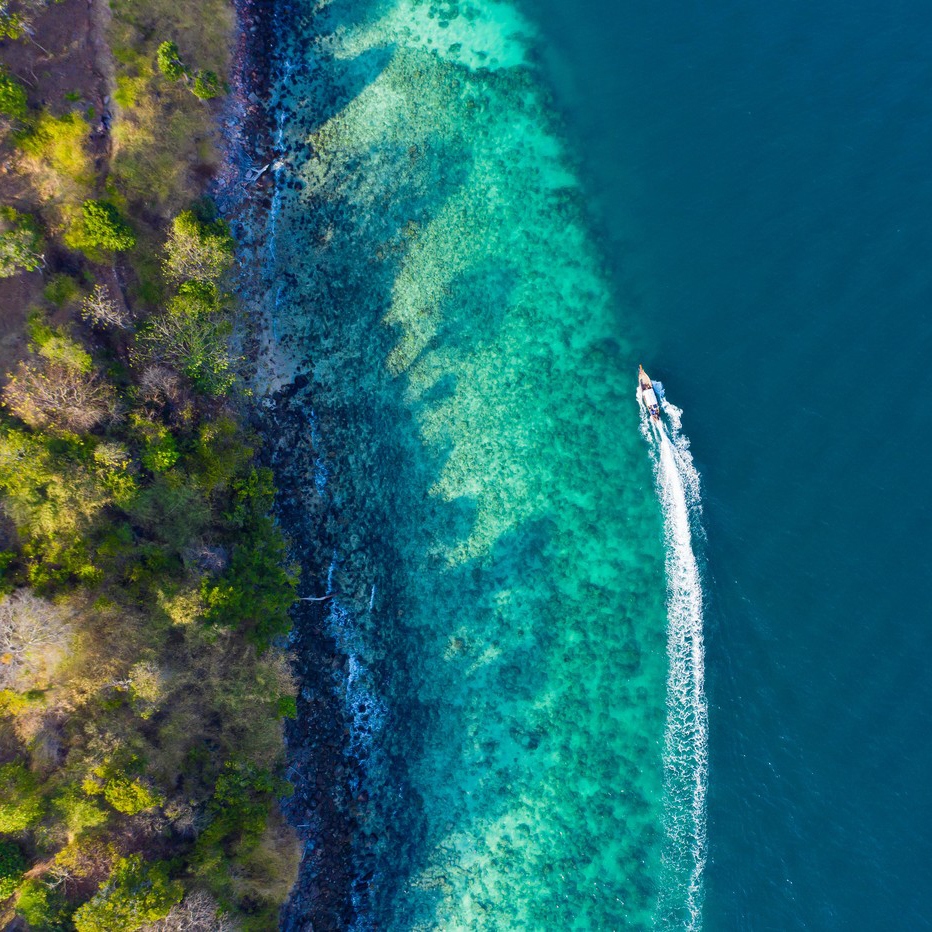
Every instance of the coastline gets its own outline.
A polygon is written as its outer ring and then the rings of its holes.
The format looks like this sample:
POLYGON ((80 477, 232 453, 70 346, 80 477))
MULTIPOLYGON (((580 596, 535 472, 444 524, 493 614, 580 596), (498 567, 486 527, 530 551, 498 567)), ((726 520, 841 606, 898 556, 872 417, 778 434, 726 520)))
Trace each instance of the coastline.
MULTIPOLYGON (((326 569, 322 511, 308 506, 307 477, 319 455, 307 428, 309 406, 306 378, 284 379, 276 384, 263 376, 276 349, 258 323, 271 286, 266 262, 269 228, 275 222, 276 162, 288 154, 276 149, 275 130, 280 105, 273 96, 279 51, 279 18, 290 14, 288 0, 270 5, 257 0, 236 0, 237 32, 230 111, 223 124, 227 156, 220 180, 221 204, 236 235, 239 258, 237 291, 246 312, 241 337, 257 398, 252 408, 253 423, 265 440, 259 456, 276 474, 276 514, 299 564, 310 599, 320 595, 313 587, 326 569)), ((357 918, 353 896, 367 883, 358 856, 354 857, 359 829, 355 809, 366 801, 359 791, 358 763, 351 754, 345 704, 341 699, 349 658, 341 652, 327 626, 328 600, 298 601, 292 609, 293 628, 289 640, 298 685, 297 717, 286 725, 287 775, 295 793, 283 801, 283 810, 303 845, 298 879, 281 913, 281 932, 298 932, 305 929, 338 930, 352 928, 357 918)))

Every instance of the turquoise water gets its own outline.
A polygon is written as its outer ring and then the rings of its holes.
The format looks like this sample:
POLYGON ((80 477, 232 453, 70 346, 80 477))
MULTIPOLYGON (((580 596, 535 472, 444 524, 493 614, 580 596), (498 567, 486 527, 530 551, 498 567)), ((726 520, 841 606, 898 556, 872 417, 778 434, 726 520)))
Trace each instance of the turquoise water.
POLYGON ((267 343, 256 382, 271 395, 300 373, 309 377, 308 429, 317 455, 307 487, 307 506, 320 520, 320 564, 307 580, 312 595, 331 593, 329 628, 351 661, 343 687, 354 752, 362 759, 359 863, 369 880, 356 889, 357 927, 387 929, 640 929, 694 925, 701 907, 705 792, 701 641, 701 607, 689 528, 696 517, 686 445, 664 447, 643 425, 634 393, 639 326, 635 309, 617 295, 591 228, 586 198, 538 65, 536 30, 512 2, 307 2, 281 14, 276 185, 266 243, 268 292, 261 304, 267 343), (670 603, 683 619, 668 633, 666 574, 688 570, 683 584, 671 582, 670 603), (667 651, 685 651, 680 681, 672 676, 667 651), (670 562, 670 548, 685 545, 688 559, 670 562))
POLYGON ((703 481, 706 659, 710 728, 705 926, 710 930, 926 930, 932 928, 932 687, 929 613, 930 425, 932 322, 932 175, 932 16, 919 0, 660 2, 528 0, 528 13, 545 31, 546 70, 583 161, 582 172, 622 294, 648 323, 643 343, 645 365, 680 405, 703 481))

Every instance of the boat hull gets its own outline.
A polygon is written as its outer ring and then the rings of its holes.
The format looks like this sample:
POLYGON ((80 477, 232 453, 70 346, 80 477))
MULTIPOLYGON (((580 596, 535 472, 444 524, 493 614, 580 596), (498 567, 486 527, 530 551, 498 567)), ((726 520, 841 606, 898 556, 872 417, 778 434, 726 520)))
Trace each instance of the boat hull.
POLYGON ((660 419, 660 412, 659 403, 651 381, 642 367, 639 367, 638 386, 638 397, 641 404, 648 412, 653 420, 659 423, 660 419))

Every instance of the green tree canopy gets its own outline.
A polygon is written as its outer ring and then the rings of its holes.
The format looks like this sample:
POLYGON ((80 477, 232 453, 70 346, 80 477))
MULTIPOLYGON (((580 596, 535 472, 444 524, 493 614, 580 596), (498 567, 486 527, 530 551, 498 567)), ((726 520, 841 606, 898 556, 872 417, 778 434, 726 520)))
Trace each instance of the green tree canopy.
POLYGON ((104 200, 87 200, 82 204, 80 221, 73 227, 68 238, 69 245, 82 251, 122 252, 133 248, 136 243, 135 235, 114 204, 104 200))
POLYGON ((0 901, 7 899, 16 889, 19 885, 27 866, 26 861, 19 846, 10 841, 0 841, 0 901))
POLYGON ((9 834, 25 831, 41 818, 45 808, 36 777, 20 762, 11 762, 0 767, 0 833, 9 834))
POLYGON ((2 207, 0 211, 0 277, 9 277, 21 271, 34 271, 43 264, 42 237, 33 218, 21 213, 10 207, 2 207))
POLYGON ((172 41, 163 41, 157 49, 157 65, 161 73, 170 80, 176 81, 186 74, 187 70, 180 57, 179 49, 176 43, 172 41))
POLYGON ((145 924, 163 918, 182 897, 183 889, 180 882, 170 879, 166 862, 145 863, 138 854, 119 860, 109 879, 93 898, 78 909, 74 916, 74 925, 77 932, 133 932, 145 924))
POLYGON ((18 120, 24 118, 28 111, 26 92, 22 84, 8 73, 5 69, 0 66, 0 114, 18 120))
POLYGON ((224 87, 220 79, 216 73, 210 70, 203 70, 197 72, 193 85, 191 89, 194 95, 203 100, 212 99, 220 95, 224 91, 224 87))
POLYGON ((197 217, 192 210, 181 212, 173 221, 172 230, 167 243, 167 258, 165 266, 170 277, 176 280, 217 281, 233 264, 233 240, 227 224, 221 220, 207 222, 197 217))

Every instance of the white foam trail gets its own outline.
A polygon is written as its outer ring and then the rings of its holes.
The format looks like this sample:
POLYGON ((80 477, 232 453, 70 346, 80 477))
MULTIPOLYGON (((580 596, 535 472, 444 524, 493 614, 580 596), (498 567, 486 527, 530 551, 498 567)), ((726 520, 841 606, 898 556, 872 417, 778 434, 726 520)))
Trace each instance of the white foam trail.
POLYGON ((706 804, 708 769, 708 715, 704 684, 703 597, 699 570, 691 542, 701 513, 699 478, 690 454, 688 441, 680 432, 680 410, 665 401, 662 406, 671 424, 671 433, 642 413, 642 432, 650 441, 658 494, 663 510, 666 551, 668 660, 667 701, 664 754, 665 824, 666 838, 663 856, 664 876, 659 899, 658 927, 700 930, 703 898, 703 873, 706 860, 706 804))

